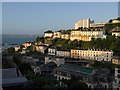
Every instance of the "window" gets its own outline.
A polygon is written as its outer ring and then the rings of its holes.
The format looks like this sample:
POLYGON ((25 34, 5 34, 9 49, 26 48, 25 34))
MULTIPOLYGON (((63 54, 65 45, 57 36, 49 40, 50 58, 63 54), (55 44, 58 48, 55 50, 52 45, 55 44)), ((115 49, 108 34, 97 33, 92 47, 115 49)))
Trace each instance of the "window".
POLYGON ((117 75, 118 78, 120 78, 120 75, 117 75))
POLYGON ((120 73, 120 70, 118 70, 118 73, 120 73))

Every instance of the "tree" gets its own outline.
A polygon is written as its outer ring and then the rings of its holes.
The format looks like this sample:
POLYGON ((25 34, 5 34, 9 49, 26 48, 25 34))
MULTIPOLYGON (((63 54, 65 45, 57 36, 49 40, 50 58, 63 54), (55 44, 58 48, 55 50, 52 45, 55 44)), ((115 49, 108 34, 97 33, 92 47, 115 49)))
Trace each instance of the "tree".
POLYGON ((15 48, 11 47, 7 49, 8 53, 15 53, 15 48))

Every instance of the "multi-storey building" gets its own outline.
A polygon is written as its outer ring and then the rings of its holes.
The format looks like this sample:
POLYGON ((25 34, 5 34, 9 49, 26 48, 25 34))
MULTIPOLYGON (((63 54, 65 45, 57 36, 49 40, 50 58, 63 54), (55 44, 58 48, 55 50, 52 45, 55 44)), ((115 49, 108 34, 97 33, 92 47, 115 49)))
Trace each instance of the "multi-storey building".
POLYGON ((120 66, 119 66, 115 68, 115 80, 113 82, 113 90, 120 90, 120 66))
POLYGON ((72 40, 76 40, 81 41, 79 40, 85 41, 89 41, 93 38, 104 38, 104 32, 101 28, 97 29, 98 28, 94 29, 90 29, 84 30, 86 29, 81 30, 77 30, 71 31, 70 38, 70 40, 74 41, 72 40))
POLYGON ((92 23, 91 22, 90 27, 105 27, 103 26, 107 23, 101 22, 103 23, 92 23))
POLYGON ((46 51, 47 46, 43 45, 37 45, 36 44, 35 49, 37 52, 45 53, 45 49, 46 51))
POLYGON ((70 57, 70 51, 66 51, 60 50, 62 51, 57 51, 56 54, 57 56, 66 57, 70 57))
POLYGON ((45 32, 44 33, 44 37, 53 37, 53 32, 49 30, 45 32))
POLYGON ((113 65, 114 64, 120 65, 120 56, 113 56, 112 61, 113 65))
POLYGON ((59 31, 55 31, 53 35, 53 39, 56 38, 61 38, 61 32, 59 31))
POLYGON ((112 19, 112 23, 120 23, 120 20, 116 19, 112 19))
POLYGON ((89 19, 85 19, 87 20, 80 20, 76 23, 75 24, 75 29, 78 29, 79 27, 88 28, 90 27, 90 23, 94 23, 93 19, 92 21, 89 19))
POLYGON ((120 27, 116 27, 112 29, 112 35, 119 36, 120 36, 120 27))
POLYGON ((70 34, 61 34, 61 39, 70 39, 70 34))
POLYGON ((24 46, 24 50, 25 49, 33 44, 31 43, 33 42, 26 42, 22 44, 24 46))
POLYGON ((48 55, 56 55, 56 50, 58 49, 54 48, 48 48, 48 55))
POLYGON ((95 50, 94 50, 90 49, 92 50, 86 49, 87 50, 83 49, 84 50, 80 49, 71 49, 71 58, 75 58, 84 59, 92 60, 103 61, 112 61, 113 52, 111 51, 95 50))

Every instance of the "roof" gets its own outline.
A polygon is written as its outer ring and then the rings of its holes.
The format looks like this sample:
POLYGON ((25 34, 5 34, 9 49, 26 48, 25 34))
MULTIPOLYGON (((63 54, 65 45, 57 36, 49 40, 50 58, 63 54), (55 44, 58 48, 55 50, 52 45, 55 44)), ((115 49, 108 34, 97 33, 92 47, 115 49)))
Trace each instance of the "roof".
POLYGON ((2 85, 5 86, 13 86, 19 84, 25 83, 27 80, 24 76, 22 76, 19 70, 15 68, 10 68, 6 69, 0 69, 1 72, 2 70, 2 78, 0 78, 1 82, 2 80, 2 85))
POLYGON ((66 70, 77 72, 89 73, 89 74, 93 72, 94 69, 85 67, 81 67, 81 66, 74 64, 70 64, 66 63, 62 65, 61 64, 60 68, 66 70))
POLYGON ((50 30, 47 31, 43 33, 54 33, 50 30))

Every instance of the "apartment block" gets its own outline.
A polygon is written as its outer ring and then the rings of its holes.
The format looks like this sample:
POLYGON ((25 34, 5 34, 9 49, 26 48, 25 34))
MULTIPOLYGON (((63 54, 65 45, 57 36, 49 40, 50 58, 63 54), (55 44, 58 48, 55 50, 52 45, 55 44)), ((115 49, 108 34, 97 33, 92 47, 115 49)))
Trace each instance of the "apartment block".
POLYGON ((66 57, 70 57, 70 51, 57 51, 56 54, 57 56, 66 57))
POLYGON ((113 52, 111 51, 97 50, 90 49, 92 50, 86 49, 87 50, 83 49, 84 50, 80 49, 71 49, 71 58, 85 59, 90 60, 104 61, 110 61, 111 63, 112 60, 113 52))
POLYGON ((100 28, 96 29, 98 28, 94 29, 86 29, 88 30, 84 29, 83 30, 81 29, 82 30, 77 30, 71 31, 70 38, 70 40, 74 41, 72 40, 76 40, 81 41, 79 40, 86 41, 91 41, 92 38, 104 38, 105 34, 104 36, 104 31, 100 28))

